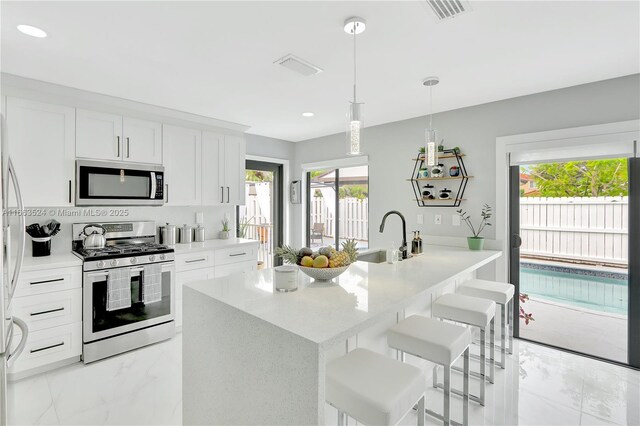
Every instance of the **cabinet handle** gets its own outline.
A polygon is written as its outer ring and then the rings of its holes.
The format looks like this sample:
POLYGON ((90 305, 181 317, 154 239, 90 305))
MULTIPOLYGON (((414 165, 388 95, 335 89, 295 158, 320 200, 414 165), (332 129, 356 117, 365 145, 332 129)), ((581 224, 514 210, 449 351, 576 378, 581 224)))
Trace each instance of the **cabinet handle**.
POLYGON ((64 278, 57 278, 59 279, 55 279, 39 281, 30 282, 30 285, 35 285, 51 283, 57 282, 64 281, 64 278))
POLYGON ((224 203, 224 188, 223 186, 219 187, 221 188, 221 203, 224 203))
POLYGON ((72 182, 70 179, 68 182, 68 198, 70 204, 72 201, 72 182))
POLYGON ((47 314, 57 312, 62 311, 66 308, 63 307, 58 308, 44 311, 30 313, 30 316, 35 316, 47 314))
POLYGON ((194 263, 199 262, 206 261, 206 258, 199 258, 201 259, 197 259, 185 260, 185 263, 194 263))
POLYGON ((116 136, 117 146, 117 156, 115 157, 119 158, 120 156, 120 136, 116 136))
POLYGON ((231 202, 230 201, 230 190, 228 186, 227 187, 227 203, 231 202))
POLYGON ((228 256, 233 257, 246 255, 246 252, 242 252, 244 253, 231 254, 228 256))
POLYGON ((165 184, 165 203, 168 203, 169 199, 169 184, 165 184))
POLYGON ((128 136, 126 139, 127 148, 126 146, 127 151, 127 155, 126 155, 128 159, 130 156, 130 139, 128 136))
POLYGON ((51 345, 36 349, 32 349, 31 348, 30 353, 35 353, 46 350, 61 346, 65 345, 64 344, 64 342, 62 342, 55 344, 51 345))

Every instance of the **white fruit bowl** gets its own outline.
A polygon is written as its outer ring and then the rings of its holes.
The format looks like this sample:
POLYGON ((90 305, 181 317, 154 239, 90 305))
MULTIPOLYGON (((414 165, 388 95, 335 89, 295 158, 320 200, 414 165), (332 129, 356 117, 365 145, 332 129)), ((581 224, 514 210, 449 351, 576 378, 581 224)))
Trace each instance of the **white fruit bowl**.
POLYGON ((329 281, 337 277, 348 269, 349 265, 341 267, 329 268, 321 268, 305 267, 299 265, 299 269, 304 273, 315 280, 320 281, 329 281))

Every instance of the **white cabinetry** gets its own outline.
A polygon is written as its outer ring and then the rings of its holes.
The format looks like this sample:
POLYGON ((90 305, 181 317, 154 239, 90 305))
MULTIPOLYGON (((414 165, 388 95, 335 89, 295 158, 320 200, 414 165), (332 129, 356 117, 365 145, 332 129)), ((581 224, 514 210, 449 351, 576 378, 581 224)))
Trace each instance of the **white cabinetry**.
POLYGON ((206 205, 226 204, 235 205, 241 205, 245 203, 244 197, 245 175, 245 141, 243 137, 231 135, 225 135, 204 130, 202 138, 202 203, 206 205))
POLYGON ((163 125, 163 146, 166 184, 165 197, 167 205, 184 206, 201 205, 201 143, 202 131, 170 125, 163 125))
POLYGON ((162 128, 159 123, 150 121, 132 118, 101 112, 76 109, 76 156, 93 159, 158 164, 162 164, 162 128))
MULTIPOLYGON (((19 379, 27 375, 39 372, 53 365, 59 365, 65 361, 72 362, 78 361, 82 352, 82 277, 81 266, 58 268, 44 270, 23 272, 19 280, 13 302, 14 314, 25 321, 29 329, 26 346, 22 354, 11 367, 9 371, 12 379, 19 379)), ((18 345, 21 336, 14 336, 13 345, 18 345)))
MULTIPOLYGON (((25 205, 30 207, 67 206, 72 204, 74 187, 75 135, 75 110, 68 107, 48 104, 34 101, 7 97, 7 132, 10 155, 15 167, 25 205)), ((10 200, 11 206, 15 206, 15 200, 10 200)))
POLYGON ((176 263, 176 283, 175 287, 176 291, 176 308, 175 323, 176 327, 181 328, 182 324, 182 289, 184 284, 200 280, 205 280, 214 278, 214 257, 212 251, 204 251, 191 253, 177 254, 175 259, 176 263))

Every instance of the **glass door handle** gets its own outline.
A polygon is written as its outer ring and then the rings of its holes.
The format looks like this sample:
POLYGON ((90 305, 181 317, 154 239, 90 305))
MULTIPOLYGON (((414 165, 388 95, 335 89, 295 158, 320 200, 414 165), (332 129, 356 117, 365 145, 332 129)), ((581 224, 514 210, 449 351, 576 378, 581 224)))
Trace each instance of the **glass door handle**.
POLYGON ((520 248, 522 244, 522 240, 519 234, 513 234, 512 237, 512 248, 520 248))

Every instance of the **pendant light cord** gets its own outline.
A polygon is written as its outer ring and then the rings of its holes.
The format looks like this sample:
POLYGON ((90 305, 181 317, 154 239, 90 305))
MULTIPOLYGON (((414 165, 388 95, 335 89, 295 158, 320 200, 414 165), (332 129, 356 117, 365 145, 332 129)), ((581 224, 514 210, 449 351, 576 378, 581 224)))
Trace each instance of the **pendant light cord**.
POLYGON ((429 125, 429 129, 432 130, 433 130, 432 122, 433 114, 433 106, 432 108, 433 100, 432 92, 433 88, 433 85, 430 85, 429 88, 430 105, 429 106, 430 112, 429 125))
POLYGON ((353 94, 354 100, 353 102, 355 105, 356 101, 356 73, 357 69, 356 58, 356 30, 358 23, 354 21, 353 26, 353 39, 354 55, 353 59, 354 67, 354 77, 353 94))

